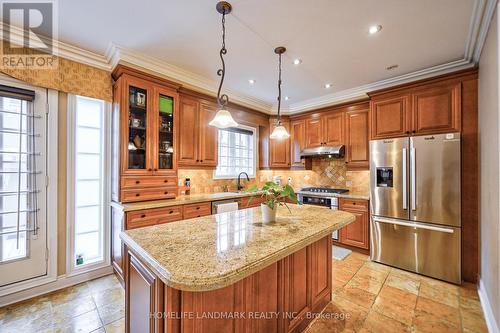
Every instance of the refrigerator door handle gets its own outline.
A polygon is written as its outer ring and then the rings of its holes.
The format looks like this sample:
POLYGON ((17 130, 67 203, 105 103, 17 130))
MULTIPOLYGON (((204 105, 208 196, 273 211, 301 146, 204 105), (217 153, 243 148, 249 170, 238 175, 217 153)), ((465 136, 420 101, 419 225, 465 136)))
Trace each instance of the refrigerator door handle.
POLYGON ((410 171, 411 185, 410 183, 411 191, 411 208, 414 212, 416 209, 416 169, 415 171, 416 165, 416 152, 414 147, 410 147, 410 171))
POLYGON ((406 210, 407 208, 407 149, 403 147, 402 152, 402 166, 403 170, 402 175, 403 179, 402 182, 403 190, 402 188, 403 195, 403 199, 402 197, 403 203, 403 209, 406 210))
POLYGON ((435 231, 443 232, 452 234, 453 232, 454 234, 454 229, 448 228, 440 227, 429 225, 418 224, 396 220, 386 218, 378 217, 372 217, 372 220, 375 222, 390 224, 398 225, 415 228, 418 229, 425 229, 435 231))

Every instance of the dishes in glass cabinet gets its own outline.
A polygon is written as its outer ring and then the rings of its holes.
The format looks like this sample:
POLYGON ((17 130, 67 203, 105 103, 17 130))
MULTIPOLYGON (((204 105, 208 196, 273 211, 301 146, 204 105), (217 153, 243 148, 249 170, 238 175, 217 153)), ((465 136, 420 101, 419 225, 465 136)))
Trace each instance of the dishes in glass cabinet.
POLYGON ((133 140, 133 143, 137 150, 138 149, 143 148, 144 141, 140 136, 136 134, 133 140))

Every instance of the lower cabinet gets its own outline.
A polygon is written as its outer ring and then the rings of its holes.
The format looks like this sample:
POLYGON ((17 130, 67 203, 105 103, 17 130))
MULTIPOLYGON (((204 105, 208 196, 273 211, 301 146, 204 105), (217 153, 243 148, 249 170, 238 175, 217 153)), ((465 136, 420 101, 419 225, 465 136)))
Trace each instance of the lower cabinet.
POLYGON ((270 333, 300 333, 308 326, 315 316, 319 315, 331 299, 332 263, 332 238, 328 236, 229 286, 215 290, 195 292, 179 290, 166 286, 139 261, 132 252, 127 252, 126 321, 127 332, 133 333, 138 332, 212 332, 223 333, 227 332, 270 333), (240 316, 223 318, 209 318, 210 314, 237 314, 240 316), (160 318, 149 314, 163 312, 168 315, 160 318))
POLYGON ((125 292, 126 296, 126 332, 163 332, 163 321, 160 316, 151 315, 163 312, 163 292, 164 286, 162 282, 151 272, 129 251, 127 256, 125 292))
POLYGON ((356 221, 339 230, 339 238, 338 243, 366 250, 369 250, 369 215, 368 200, 357 200, 341 198, 339 200, 339 209, 345 211, 352 213, 356 216, 356 221))

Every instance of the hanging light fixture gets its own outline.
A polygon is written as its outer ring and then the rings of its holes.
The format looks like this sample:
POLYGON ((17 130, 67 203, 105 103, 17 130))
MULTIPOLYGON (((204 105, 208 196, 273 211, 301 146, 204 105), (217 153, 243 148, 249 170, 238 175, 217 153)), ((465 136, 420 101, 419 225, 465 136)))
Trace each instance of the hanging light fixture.
POLYGON ((286 139, 290 137, 290 135, 284 126, 282 125, 281 120, 280 110, 281 102, 281 82, 282 84, 281 76, 282 68, 281 70, 282 62, 282 54, 286 51, 286 47, 278 47, 273 51, 279 55, 279 66, 278 89, 278 109, 277 116, 276 125, 270 137, 272 139, 286 139))
POLYGON ((218 89, 217 98, 219 109, 216 114, 214 118, 210 121, 209 125, 214 126, 218 128, 225 128, 234 127, 238 126, 238 125, 231 115, 229 111, 226 110, 226 106, 230 98, 225 94, 221 94, 221 90, 225 75, 225 64, 223 56, 228 52, 225 46, 225 15, 230 13, 232 9, 231 4, 225 1, 221 1, 217 3, 216 8, 219 13, 222 14, 222 46, 220 52, 220 57, 222 64, 222 68, 217 71, 217 75, 222 77, 221 78, 218 89))

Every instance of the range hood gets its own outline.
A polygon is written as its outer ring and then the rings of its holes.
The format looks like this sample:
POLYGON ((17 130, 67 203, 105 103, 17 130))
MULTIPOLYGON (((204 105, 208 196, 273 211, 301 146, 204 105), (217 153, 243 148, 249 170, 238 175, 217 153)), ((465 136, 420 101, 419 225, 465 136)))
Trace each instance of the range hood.
POLYGON ((302 150, 300 154, 301 158, 308 157, 331 158, 340 158, 344 157, 345 150, 345 146, 343 145, 338 145, 334 146, 322 146, 313 148, 309 148, 302 150))

